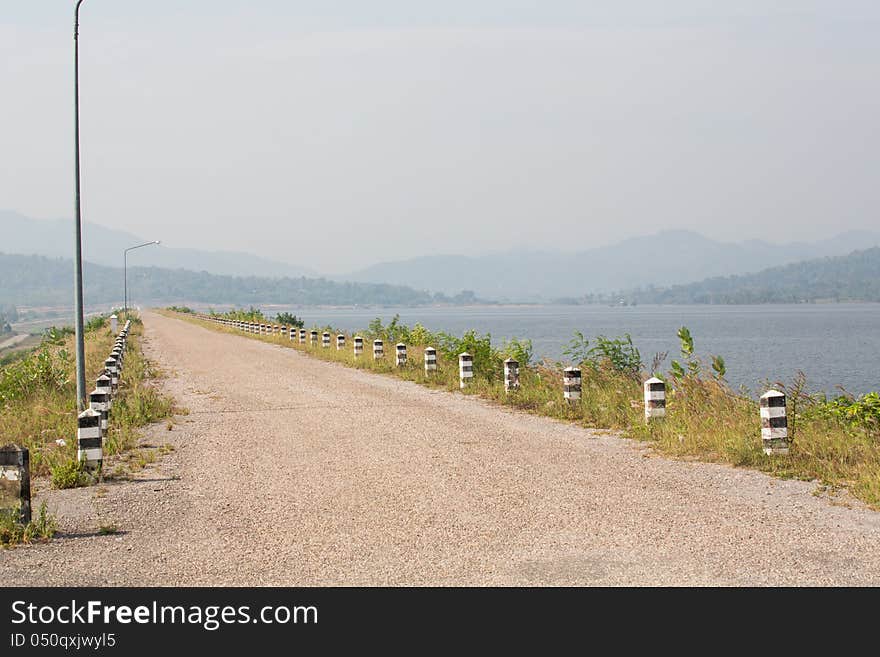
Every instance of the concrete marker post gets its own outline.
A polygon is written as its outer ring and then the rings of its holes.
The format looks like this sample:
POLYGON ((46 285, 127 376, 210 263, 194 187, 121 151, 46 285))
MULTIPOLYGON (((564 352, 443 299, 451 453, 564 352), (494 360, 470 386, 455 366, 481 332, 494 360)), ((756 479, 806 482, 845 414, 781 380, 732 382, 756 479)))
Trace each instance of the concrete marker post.
POLYGON ((396 348, 395 365, 398 367, 405 367, 407 360, 407 348, 405 343, 397 343, 396 348))
POLYGON ((355 358, 360 357, 363 353, 363 348, 364 342, 363 337, 359 336, 355 336, 353 339, 353 350, 355 358))
POLYGON ((101 471, 103 459, 102 436, 100 421, 101 417, 99 413, 91 409, 87 409, 78 415, 78 425, 77 442, 78 448, 77 459, 83 463, 86 469, 101 471))
POLYGON ((305 329, 300 329, 299 332, 298 340, 299 344, 304 344, 306 343, 306 339, 307 333, 305 329))
POLYGON ((384 357, 384 345, 382 340, 377 339, 373 341, 373 357, 375 361, 384 357))
POLYGON ((577 405, 581 398, 581 389, 582 385, 581 372, 580 368, 568 367, 563 370, 563 387, 564 397, 569 404, 573 406, 577 405))
POLYGON ((644 410, 645 422, 649 424, 652 420, 664 418, 666 414, 666 385, 662 380, 656 377, 653 377, 644 382, 644 410))
POLYGON ((345 346, 345 334, 338 334, 336 337, 336 347, 337 351, 343 350, 345 346))
POLYGON ((13 443, 0 447, 0 511, 11 511, 18 507, 20 522, 26 526, 31 520, 31 494, 29 456, 29 450, 13 443))
POLYGON ((108 412, 112 407, 112 379, 106 371, 97 377, 96 382, 96 391, 106 394, 108 397, 108 412))
POLYGON ((108 429, 110 394, 97 388, 89 395, 90 408, 100 414, 100 423, 102 435, 105 435, 108 429))
POLYGON ((788 438, 786 400, 785 394, 776 390, 770 390, 760 397, 760 414, 762 426, 762 432, 763 452, 768 455, 788 455, 790 450, 790 442, 788 438))
POLYGON ((425 374, 428 375, 437 370, 436 349, 430 346, 425 348, 424 355, 424 366, 425 374))
POLYGON ((111 392, 114 393, 118 390, 118 370, 116 360, 112 357, 105 360, 104 365, 107 372, 111 380, 111 392))
POLYGON ((459 355, 460 388, 461 389, 465 389, 471 382, 473 378, 473 356, 466 352, 464 352, 459 355))
POLYGON ((310 346, 315 347, 317 346, 318 337, 318 333, 316 330, 312 330, 311 332, 310 330, 310 346))
POLYGON ((520 386, 519 379, 519 363, 515 359, 509 358, 504 361, 504 382, 505 392, 508 393, 518 390, 520 386))
POLYGON ((322 348, 329 348, 330 346, 330 337, 331 339, 330 333, 326 331, 322 333, 322 348))
POLYGON ((112 314, 110 317, 110 322, 111 332, 115 334, 118 332, 118 318, 116 314, 112 314))

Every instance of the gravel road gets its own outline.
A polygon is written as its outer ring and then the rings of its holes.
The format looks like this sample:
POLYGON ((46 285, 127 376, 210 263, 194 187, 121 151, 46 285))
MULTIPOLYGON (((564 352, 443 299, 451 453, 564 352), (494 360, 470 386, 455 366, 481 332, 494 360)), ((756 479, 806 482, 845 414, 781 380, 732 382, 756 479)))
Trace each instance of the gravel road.
POLYGON ((292 350, 145 312, 146 351, 169 375, 162 385, 192 412, 170 431, 163 425, 150 428, 144 440, 152 444, 170 443, 177 448, 134 480, 96 488, 41 493, 59 514, 63 535, 49 544, 0 551, 0 574, 5 582, 31 585, 880 585, 880 513, 815 495, 815 483, 774 480, 762 474, 728 467, 656 458, 643 446, 614 436, 495 407, 485 402, 315 360, 292 350), (115 523, 122 532, 102 537, 96 527, 115 523))

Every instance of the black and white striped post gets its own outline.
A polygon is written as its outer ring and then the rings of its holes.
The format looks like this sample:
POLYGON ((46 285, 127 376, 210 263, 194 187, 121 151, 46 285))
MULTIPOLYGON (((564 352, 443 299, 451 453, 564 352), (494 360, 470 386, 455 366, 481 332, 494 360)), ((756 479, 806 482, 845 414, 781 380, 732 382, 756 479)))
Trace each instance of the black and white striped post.
POLYGON ((373 341, 373 357, 375 361, 384 357, 384 345, 382 340, 377 339, 373 341))
POLYGON ((581 398, 581 389, 582 385, 581 374, 581 370, 574 367, 566 367, 563 372, 563 387, 564 397, 569 404, 573 406, 578 404, 581 398))
POLYGON ((11 443, 0 448, 0 511, 13 512, 17 509, 20 522, 26 525, 31 521, 31 490, 30 481, 29 450, 11 443))
POLYGON ((78 445, 77 459, 83 463, 85 468, 93 470, 101 470, 103 457, 101 423, 101 414, 89 408, 79 414, 78 419, 77 445, 78 445))
POLYGON ((290 341, 294 341, 296 337, 297 333, 297 329, 294 327, 290 327, 289 332, 289 339, 290 341))
POLYGON ((329 348, 330 346, 331 341, 331 337, 330 333, 326 331, 322 333, 322 348, 329 348))
POLYGON ((108 397, 109 402, 108 409, 112 408, 112 379, 106 371, 97 377, 96 382, 96 391, 106 394, 108 397))
POLYGON ((760 412, 762 427, 763 452, 768 455, 788 455, 790 442, 788 438, 786 406, 786 397, 784 393, 774 390, 770 390, 760 397, 760 412))
POLYGON ((463 352, 459 356, 460 389, 465 389, 470 384, 473 377, 473 356, 467 352, 463 352))
POLYGON ((318 346, 317 345, 318 337, 318 333, 316 330, 312 330, 311 332, 310 330, 310 345, 314 347, 318 346))
POLYGON ((397 343, 396 348, 395 365, 398 367, 405 367, 407 360, 407 348, 405 343, 397 343))
POLYGON ((666 385, 662 380, 656 377, 653 377, 644 382, 644 414, 646 423, 650 423, 654 419, 664 418, 666 414, 666 385))
POLYGON ((336 347, 337 351, 343 350, 345 346, 345 334, 338 334, 336 337, 336 347))
POLYGON ((102 434, 103 435, 107 432, 110 406, 110 393, 97 389, 91 392, 89 397, 90 405, 89 407, 100 414, 100 423, 102 434))
POLYGON ((110 377, 111 381, 111 390, 114 394, 118 388, 118 367, 115 359, 113 357, 106 359, 104 363, 105 369, 110 377))
POLYGON ((425 348, 424 355, 424 364, 425 374, 428 375, 437 370, 436 349, 430 346, 425 348))
POLYGON ((361 356, 363 353, 363 348, 364 342, 363 337, 359 336, 355 336, 353 339, 353 351, 356 358, 361 356))
POLYGON ((505 392, 508 393, 518 390, 520 386, 519 379, 519 363, 515 359, 509 358, 504 361, 504 384, 505 392))
POLYGON ((299 334, 299 344, 305 344, 306 342, 306 337, 307 333, 305 329, 300 329, 299 334))

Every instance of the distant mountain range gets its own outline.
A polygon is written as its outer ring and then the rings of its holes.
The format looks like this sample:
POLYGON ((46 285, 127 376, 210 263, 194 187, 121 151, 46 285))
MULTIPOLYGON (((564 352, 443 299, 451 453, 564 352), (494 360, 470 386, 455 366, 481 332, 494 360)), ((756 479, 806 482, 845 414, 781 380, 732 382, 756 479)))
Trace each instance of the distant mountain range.
MULTIPOLYGON (((235 277, 176 269, 128 267, 129 297, 132 305, 180 304, 225 305, 275 304, 292 305, 401 305, 410 306, 437 303, 466 303, 475 301, 469 297, 450 298, 399 286, 331 281, 319 278, 288 278, 235 277)), ((0 253, 0 307, 73 307, 73 265, 72 260, 39 256, 8 255, 0 253)), ((84 262, 84 302, 89 306, 108 304, 121 305, 123 298, 123 270, 84 262)))
MULTIPOLYGON (((830 256, 838 256, 880 245, 880 232, 850 231, 822 241, 774 244, 758 240, 729 243, 715 241, 690 231, 667 231, 630 239, 615 244, 576 252, 514 251, 480 256, 434 255, 378 264, 349 274, 327 277, 338 283, 372 283, 433 292, 419 292, 421 298, 433 298, 434 291, 460 300, 475 298, 514 302, 544 302, 579 299, 647 287, 668 288, 715 277, 749 274, 771 267, 830 256)), ((154 246, 142 249, 129 259, 129 264, 206 272, 217 275, 273 278, 318 276, 308 269, 246 253, 205 251, 154 246)), ((15 212, 0 211, 0 250, 9 254, 34 254, 52 257, 71 258, 72 220, 33 220, 15 212)), ((146 240, 142 237, 85 222, 84 227, 84 259, 98 265, 120 267, 123 249, 146 240)), ((313 303, 338 303, 328 298, 313 303)))
MULTIPOLYGON (((216 252, 156 245, 140 249, 129 257, 129 265, 177 268, 228 275, 277 277, 288 276, 316 276, 315 272, 309 269, 267 259, 244 252, 216 252)), ((43 220, 30 218, 12 211, 0 210, 0 251, 5 253, 69 258, 73 258, 74 225, 72 219, 43 220)), ((144 237, 90 223, 83 222, 83 259, 96 264, 114 267, 122 267, 124 249, 148 241, 144 237)))
POLYGON ((613 245, 573 253, 553 252, 512 252, 476 257, 449 255, 424 256, 402 261, 383 263, 337 278, 362 282, 385 282, 450 293, 470 289, 479 297, 507 301, 543 301, 630 289, 646 285, 665 286, 687 283, 710 277, 756 272, 772 266, 820 257, 840 255, 880 244, 880 233, 864 231, 847 232, 825 241, 776 244, 755 240, 733 243, 717 242, 690 231, 665 231, 654 235, 629 239, 613 245))
POLYGON ((848 255, 810 260, 772 268, 748 275, 710 278, 700 282, 660 289, 644 289, 631 291, 605 299, 592 299, 592 301, 623 301, 628 303, 673 304, 705 303, 718 304, 794 303, 824 301, 863 301, 880 302, 880 248, 874 248, 856 251, 848 255))

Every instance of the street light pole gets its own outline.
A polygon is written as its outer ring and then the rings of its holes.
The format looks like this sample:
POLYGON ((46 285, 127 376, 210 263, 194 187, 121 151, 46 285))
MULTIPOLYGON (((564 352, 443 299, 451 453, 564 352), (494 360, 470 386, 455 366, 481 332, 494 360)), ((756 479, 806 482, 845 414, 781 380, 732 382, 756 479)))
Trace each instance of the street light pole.
POLYGON ((127 278, 127 253, 132 250, 155 244, 156 245, 160 244, 159 239, 134 246, 128 248, 124 250, 124 311, 127 318, 128 312, 127 278))
POLYGON ((74 62, 74 90, 75 168, 75 329, 76 355, 76 383, 77 405, 79 411, 84 411, 86 404, 85 369, 84 338, 83 332, 84 326, 82 266, 81 196, 80 191, 80 136, 79 123, 78 42, 79 10, 83 0, 78 0, 75 7, 75 17, 74 40, 75 45, 74 62))

